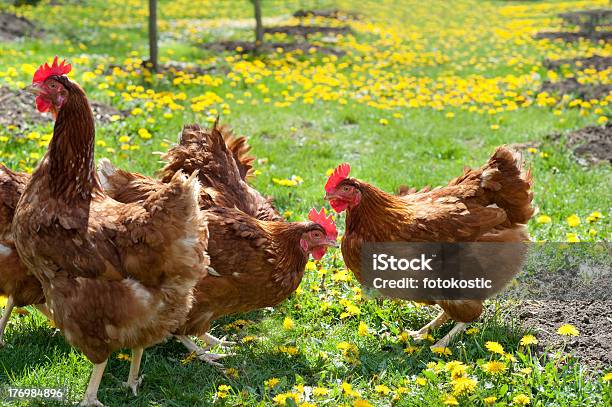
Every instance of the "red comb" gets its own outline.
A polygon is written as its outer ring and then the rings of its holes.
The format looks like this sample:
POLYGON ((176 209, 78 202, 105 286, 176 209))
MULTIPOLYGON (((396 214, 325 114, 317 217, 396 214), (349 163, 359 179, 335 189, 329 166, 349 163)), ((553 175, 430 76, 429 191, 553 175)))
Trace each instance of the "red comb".
POLYGON ((323 227, 326 232, 326 234, 329 239, 336 240, 338 233, 332 215, 326 217, 325 209, 321 207, 321 211, 319 212, 314 208, 312 208, 309 213, 308 218, 309 220, 318 224, 323 227))
POLYGON ((71 65, 66 63, 65 59, 58 65, 58 58, 56 55, 51 66, 47 63, 46 63, 38 68, 33 77, 32 83, 41 83, 48 79, 51 76, 61 76, 67 74, 71 71, 71 65))
POLYGON ((335 188, 342 180, 347 178, 350 172, 350 165, 347 163, 343 163, 338 166, 329 177, 325 186, 325 192, 332 192, 335 188))

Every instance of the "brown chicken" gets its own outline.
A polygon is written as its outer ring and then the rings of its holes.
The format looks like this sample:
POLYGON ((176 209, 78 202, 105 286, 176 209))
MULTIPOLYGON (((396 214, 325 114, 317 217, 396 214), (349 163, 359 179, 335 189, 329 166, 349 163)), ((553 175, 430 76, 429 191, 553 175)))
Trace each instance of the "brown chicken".
MULTIPOLYGON (((195 351, 200 359, 214 364, 221 355, 208 354, 189 339, 188 335, 200 336, 210 344, 219 344, 219 340, 207 334, 212 321, 223 316, 277 305, 298 288, 310 253, 316 259, 322 258, 328 246, 336 246, 337 231, 331 217, 326 217, 324 211, 318 212, 313 209, 309 214, 309 222, 287 222, 282 220, 268 199, 264 198, 246 183, 247 171, 241 171, 240 167, 248 158, 232 149, 232 142, 216 125, 211 129, 203 129, 194 125, 185 127, 178 147, 173 148, 167 156, 170 161, 162 172, 164 180, 171 179, 174 171, 200 170, 199 175, 203 187, 200 201, 206 215, 210 235, 208 250, 211 261, 208 277, 200 281, 195 290, 195 303, 186 322, 176 333, 179 340, 191 351, 195 351), (253 216, 270 217, 275 220, 258 219, 253 216)), ((120 202, 132 202, 140 200, 159 188, 158 182, 139 175, 114 169, 105 159, 100 166, 101 178, 106 191, 120 202)))
POLYGON ((165 156, 168 163, 163 169, 161 175, 161 181, 168 182, 178 170, 188 173, 198 171, 198 177, 202 187, 202 195, 205 199, 212 198, 212 202, 201 202, 203 209, 211 204, 221 207, 236 208, 247 214, 260 220, 275 221, 284 221, 273 205, 271 198, 262 196, 259 192, 248 184, 247 179, 252 172, 252 164, 254 158, 247 155, 250 149, 245 137, 235 138, 228 126, 219 126, 216 122, 211 129, 203 129, 195 123, 184 127, 179 139, 179 144, 170 150, 165 156))
MULTIPOLYGON (((531 191, 532 179, 530 170, 523 172, 521 156, 504 147, 499 147, 483 168, 475 170, 466 169, 463 175, 453 180, 445 187, 415 192, 406 189, 403 196, 391 195, 365 182, 349 177, 350 168, 348 164, 341 164, 329 178, 325 186, 326 196, 334 210, 339 213, 346 210, 346 231, 341 244, 343 256, 347 266, 361 282, 360 263, 361 246, 367 242, 524 242, 530 239, 525 225, 535 212, 531 204, 533 195, 531 191)), ((454 335, 465 329, 466 323, 476 320, 482 312, 482 301, 477 300, 435 301, 443 310, 435 319, 420 330, 412 333, 413 337, 422 338, 431 330, 450 319, 460 322, 433 347, 446 347, 454 335)))
POLYGON ((44 313, 44 296, 40 282, 30 273, 20 260, 13 242, 12 225, 15 208, 29 178, 27 174, 14 172, 0 164, 0 296, 8 297, 0 323, 0 347, 4 346, 3 338, 4 332, 14 307, 20 307, 37 304, 44 313))
POLYGON ((56 119, 52 138, 47 152, 33 174, 17 206, 13 223, 15 243, 22 261, 41 283, 49 309, 57 326, 64 334, 68 342, 82 350, 95 365, 82 405, 101 405, 97 398, 97 392, 109 355, 120 348, 133 348, 133 357, 127 384, 135 394, 139 383, 138 374, 143 348, 159 342, 183 325, 193 302, 194 285, 205 276, 208 262, 205 252, 208 232, 198 206, 199 185, 194 174, 188 180, 180 173, 139 203, 123 204, 108 197, 101 188, 94 166, 94 117, 83 89, 66 77, 71 65, 57 64, 57 57, 51 66, 45 64, 36 71, 31 88, 36 95, 36 104, 39 111, 51 111, 56 119))

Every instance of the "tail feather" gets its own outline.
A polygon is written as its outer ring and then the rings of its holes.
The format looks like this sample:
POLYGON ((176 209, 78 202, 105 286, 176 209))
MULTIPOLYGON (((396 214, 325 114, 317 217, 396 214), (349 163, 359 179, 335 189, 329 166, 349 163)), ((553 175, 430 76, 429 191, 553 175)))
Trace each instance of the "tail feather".
MULTIPOLYGON (((215 124, 211 129, 204 129, 195 124, 185 126, 179 138, 179 144, 168 152, 165 157, 168 162, 162 171, 161 177, 163 182, 168 182, 176 172, 181 171, 188 173, 199 170, 199 180, 203 187, 202 190, 208 197, 212 197, 213 204, 217 206, 237 208, 250 215, 262 220, 277 220, 282 219, 269 200, 247 184, 246 179, 252 172, 253 157, 247 155, 250 149, 244 137, 235 138, 229 128, 215 124)), ((210 203, 210 199, 202 199, 203 206, 210 203)))
POLYGON ((230 129, 224 126, 220 129, 226 145, 232 154, 240 172, 242 179, 245 180, 253 175, 253 164, 255 157, 247 155, 251 149, 251 147, 248 143, 246 137, 235 137, 230 129))
POLYGON ((524 165, 521 154, 510 149, 504 146, 500 146, 495 152, 486 165, 482 168, 481 182, 481 186, 488 191, 493 203, 506 211, 509 220, 513 223, 525 224, 533 216, 535 209, 532 205, 533 193, 532 189, 533 183, 531 169, 524 170, 524 165))
POLYGON ((24 191, 29 180, 29 174, 23 173, 15 172, 0 163, 0 239, 7 240, 11 240, 12 232, 12 222, 14 215, 15 209, 20 198, 24 191))

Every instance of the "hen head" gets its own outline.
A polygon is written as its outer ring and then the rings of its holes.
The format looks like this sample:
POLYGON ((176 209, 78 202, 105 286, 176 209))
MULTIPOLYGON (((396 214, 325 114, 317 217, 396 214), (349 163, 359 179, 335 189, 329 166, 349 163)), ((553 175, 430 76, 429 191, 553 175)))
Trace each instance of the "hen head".
POLYGON ((334 222, 331 215, 327 218, 323 207, 319 213, 313 207, 308 216, 310 222, 306 223, 306 228, 300 238, 300 246, 305 253, 312 253, 314 259, 319 260, 324 256, 328 247, 337 247, 336 241, 338 233, 334 222))
POLYGON ((359 184, 357 180, 348 177, 350 173, 350 165, 347 163, 343 163, 336 168, 329 177, 325 186, 326 196, 325 194, 325 199, 330 201, 330 204, 337 213, 341 213, 348 208, 352 208, 358 205, 361 200, 361 192, 359 184))
POLYGON ((67 79, 66 75, 71 71, 71 65, 63 61, 58 64, 58 57, 56 56, 51 66, 47 62, 38 68, 33 77, 32 83, 29 90, 36 95, 36 105, 39 112, 46 112, 50 111, 56 115, 66 102, 69 96, 69 92, 67 88, 67 79))

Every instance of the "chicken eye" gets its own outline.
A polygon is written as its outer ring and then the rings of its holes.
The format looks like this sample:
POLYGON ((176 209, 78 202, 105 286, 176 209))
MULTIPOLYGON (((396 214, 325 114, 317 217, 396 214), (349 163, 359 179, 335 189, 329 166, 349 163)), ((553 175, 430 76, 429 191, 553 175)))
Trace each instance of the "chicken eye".
POLYGON ((322 233, 319 231, 315 231, 312 233, 312 237, 316 239, 318 239, 322 238, 322 233))
POLYGON ((347 185, 343 186, 343 191, 345 192, 349 192, 351 188, 350 186, 345 186, 347 185))
POLYGON ((54 82, 50 82, 48 86, 51 88, 56 88, 56 84, 54 82))

